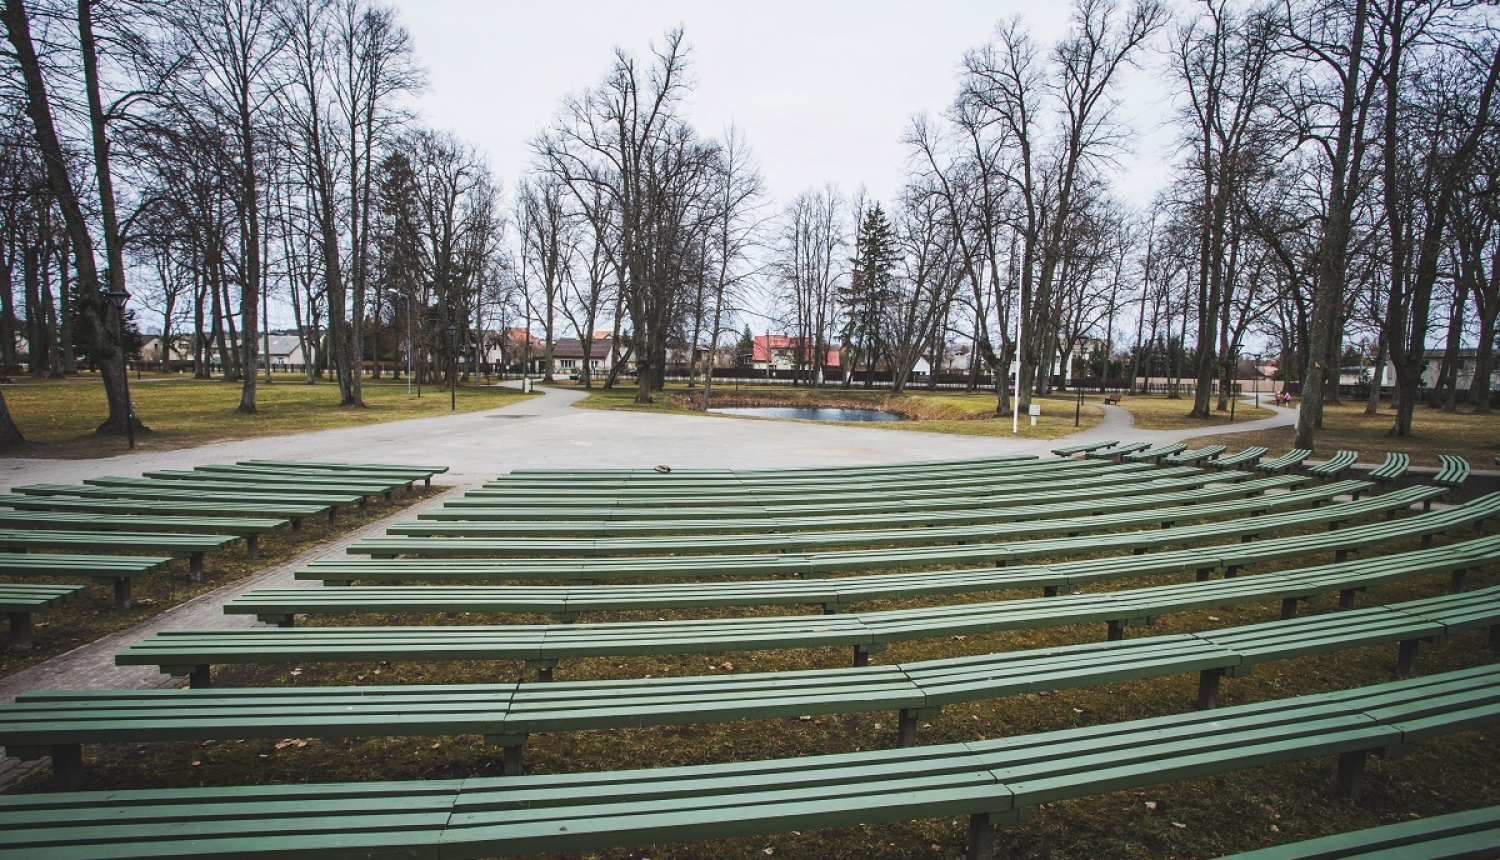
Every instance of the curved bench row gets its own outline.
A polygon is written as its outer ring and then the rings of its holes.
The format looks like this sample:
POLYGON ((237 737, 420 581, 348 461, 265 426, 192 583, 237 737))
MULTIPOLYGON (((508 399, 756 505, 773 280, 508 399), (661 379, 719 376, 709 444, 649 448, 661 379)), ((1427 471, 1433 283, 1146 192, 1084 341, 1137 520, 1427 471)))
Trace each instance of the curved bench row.
POLYGON ((802 715, 897 710, 899 745, 915 744, 918 724, 954 703, 1192 672, 1200 673, 1198 708, 1215 707, 1221 677, 1243 677, 1260 663, 1398 641, 1398 672, 1411 673, 1421 641, 1441 642, 1464 629, 1489 628, 1493 645, 1500 649, 1500 585, 1472 592, 1196 633, 845 669, 667 678, 432 686, 304 687, 282 689, 34 691, 0 707, 0 741, 8 754, 28 759, 49 754, 63 783, 73 782, 85 743, 297 737, 484 735, 489 743, 504 746, 507 772, 519 772, 525 738, 536 733, 795 717, 802 715))
MULTIPOLYGON (((1110 639, 1122 638, 1124 627, 1148 623, 1166 613, 1265 600, 1280 600, 1285 617, 1295 614, 1297 601, 1338 591, 1344 604, 1351 606, 1355 591, 1428 572, 1459 572, 1492 561, 1500 551, 1500 534, 1427 550, 1229 579, 1120 591, 827 616, 756 617, 708 620, 500 626, 271 628, 162 631, 116 654, 117 665, 158 665, 165 673, 190 676, 193 686, 208 686, 212 664, 247 663, 448 660, 523 660, 549 677, 558 660, 576 657, 847 646, 854 648, 855 665, 866 664, 869 654, 895 641, 1083 623, 1107 623, 1110 639)), ((1406 519, 1407 524, 1427 520, 1420 528, 1450 528, 1478 520, 1483 509, 1471 509, 1440 522, 1429 519, 1445 510, 1406 519)))
POLYGON ((1303 697, 978 742, 634 771, 398 782, 225 787, 0 796, 0 858, 27 860, 82 855, 118 858, 315 856, 332 860, 380 853, 455 858, 574 851, 969 815, 969 857, 978 860, 993 858, 995 827, 1024 819, 1040 804, 1280 763, 1337 755, 1339 788, 1347 795, 1358 795, 1367 757, 1500 721, 1500 666, 1487 667, 1303 697))

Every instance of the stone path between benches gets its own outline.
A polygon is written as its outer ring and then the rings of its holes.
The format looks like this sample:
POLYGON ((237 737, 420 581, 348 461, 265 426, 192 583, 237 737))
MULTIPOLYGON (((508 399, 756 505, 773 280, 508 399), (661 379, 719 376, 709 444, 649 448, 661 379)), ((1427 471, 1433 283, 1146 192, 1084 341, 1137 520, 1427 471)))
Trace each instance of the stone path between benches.
MULTIPOLYGON (((578 467, 770 468, 951 459, 1016 454, 1047 455, 1050 449, 1093 439, 1143 440, 1164 443, 1203 434, 1202 430, 1164 432, 1133 429, 1128 411, 1108 405, 1101 425, 1063 439, 1038 441, 1000 437, 974 437, 787 422, 578 409, 571 405, 583 397, 576 391, 539 389, 544 395, 494 410, 224 443, 162 452, 141 451, 93 460, 0 459, 0 487, 37 483, 74 483, 100 475, 136 476, 151 469, 192 469, 195 465, 255 458, 266 459, 412 463, 450 466, 450 472, 434 477, 434 485, 448 488, 417 506, 389 516, 257 574, 229 584, 129 628, 0 680, 0 702, 32 689, 122 689, 182 686, 182 680, 159 674, 154 667, 119 667, 113 663, 114 653, 162 629, 248 627, 257 624, 253 616, 224 615, 224 602, 253 588, 317 587, 316 583, 293 580, 292 574, 316 558, 343 557, 350 542, 382 534, 395 521, 413 519, 416 511, 435 506, 511 469, 578 467)), ((1215 430, 1244 432, 1292 423, 1296 411, 1273 407, 1281 415, 1215 430)), ((0 791, 39 766, 0 756, 0 791)))

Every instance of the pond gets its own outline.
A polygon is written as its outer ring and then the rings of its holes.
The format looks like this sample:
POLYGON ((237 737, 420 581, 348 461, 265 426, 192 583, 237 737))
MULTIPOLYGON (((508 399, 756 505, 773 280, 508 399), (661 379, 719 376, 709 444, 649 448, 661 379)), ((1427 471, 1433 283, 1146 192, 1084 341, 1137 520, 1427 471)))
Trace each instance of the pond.
POLYGON ((789 419, 834 422, 890 422, 906 420, 903 416, 881 410, 849 408, 765 407, 721 407, 707 410, 712 413, 781 419, 789 419))

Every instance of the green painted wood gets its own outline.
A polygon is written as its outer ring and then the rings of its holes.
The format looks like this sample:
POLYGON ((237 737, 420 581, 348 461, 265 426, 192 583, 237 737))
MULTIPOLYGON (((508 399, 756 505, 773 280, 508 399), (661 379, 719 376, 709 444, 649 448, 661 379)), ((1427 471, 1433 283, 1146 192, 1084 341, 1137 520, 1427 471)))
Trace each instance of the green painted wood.
POLYGON ((1208 465, 1216 469, 1225 470, 1247 466, 1254 467, 1270 449, 1262 446, 1252 446, 1230 455, 1224 455, 1209 461, 1208 465))
POLYGON ((1069 457, 1081 453, 1085 453, 1118 445, 1118 440, 1107 440, 1098 442, 1084 443, 1051 450, 1054 455, 1060 457, 1069 457))
POLYGON ((1302 841, 1226 856, 1219 860, 1472 860, 1500 856, 1500 806, 1405 821, 1385 826, 1302 841))
POLYGON ((1454 488, 1462 485, 1468 478, 1471 473, 1471 464, 1460 456, 1443 454, 1439 455, 1440 467, 1438 472, 1434 475, 1433 482, 1445 487, 1454 488))
POLYGON ((1369 473, 1367 477, 1377 481, 1390 481, 1395 480, 1403 476, 1409 467, 1410 461, 1409 455, 1403 453, 1389 452, 1383 462, 1369 473))
POLYGON ((1313 451, 1306 449, 1293 449, 1282 456, 1256 464, 1255 469, 1271 474, 1275 474, 1286 471, 1299 465, 1305 460, 1312 455, 1313 451))
POLYGON ((131 532, 204 533, 242 535, 263 535, 287 528, 291 520, 284 518, 159 516, 125 514, 119 515, 83 512, 9 511, 0 510, 0 527, 12 529, 26 529, 97 530, 131 532))
POLYGON ((1434 734, 1463 730, 1480 718, 1465 696, 1500 691, 1500 668, 1486 667, 1373 687, 990 741, 833 755, 614 772, 342 785, 299 785, 0 796, 1 858, 91 856, 95 846, 106 846, 112 857, 159 856, 165 848, 178 857, 222 856, 232 844, 238 856, 273 856, 298 850, 322 857, 364 856, 376 844, 404 852, 437 830, 444 857, 573 851, 967 814, 1016 814, 1036 804, 1310 758, 1364 753, 1404 745, 1407 732, 1400 727, 1418 709, 1434 734))

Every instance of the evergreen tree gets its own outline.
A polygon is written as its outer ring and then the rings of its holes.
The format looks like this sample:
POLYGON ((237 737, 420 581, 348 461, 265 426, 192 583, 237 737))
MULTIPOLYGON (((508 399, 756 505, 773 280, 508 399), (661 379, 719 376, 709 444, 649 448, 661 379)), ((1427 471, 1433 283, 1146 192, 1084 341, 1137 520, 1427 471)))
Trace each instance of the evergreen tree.
MULTIPOLYGON (((884 318, 887 306, 894 300, 893 273, 896 260, 896 242, 893 229, 878 201, 867 212, 858 232, 852 276, 848 287, 841 290, 841 300, 845 308, 847 321, 844 336, 844 351, 852 353, 843 363, 852 370, 861 359, 865 365, 865 387, 871 387, 875 362, 887 352, 887 339, 884 335, 884 318)), ((852 378, 845 375, 845 387, 852 378)))
POLYGON ((754 343, 754 335, 749 325, 747 323, 736 347, 736 358, 737 364, 743 356, 748 359, 748 363, 753 363, 754 343))

